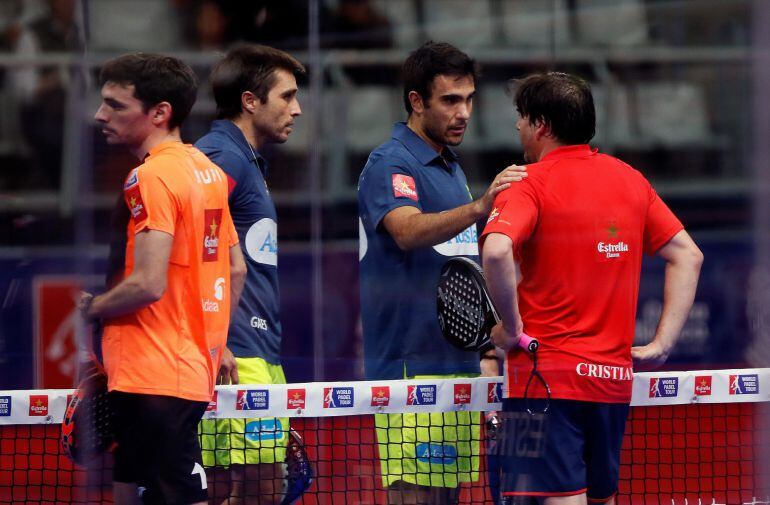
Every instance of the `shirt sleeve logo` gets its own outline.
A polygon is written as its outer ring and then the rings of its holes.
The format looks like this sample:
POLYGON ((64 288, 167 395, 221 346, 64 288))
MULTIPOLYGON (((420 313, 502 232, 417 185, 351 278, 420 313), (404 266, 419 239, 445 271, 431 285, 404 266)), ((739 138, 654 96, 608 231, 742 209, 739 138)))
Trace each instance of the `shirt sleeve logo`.
POLYGON ((125 181, 124 186, 124 190, 130 189, 132 187, 138 184, 138 170, 139 169, 135 168, 129 174, 125 181))
POLYGON ((222 214, 222 209, 204 209, 204 233, 203 256, 203 261, 206 262, 216 261, 218 257, 219 234, 221 226, 222 214))
POLYGON ((487 220, 487 224, 497 219, 502 211, 507 201, 506 202, 502 202, 501 204, 494 206, 487 220))
POLYGON ((132 216, 135 221, 143 221, 148 217, 146 209, 144 205, 139 187, 135 185, 135 186, 125 191, 125 198, 132 216))
POLYGON ((414 201, 418 201, 418 196, 414 179, 410 176, 402 174, 392 174, 392 181, 394 197, 399 198, 408 198, 414 201))

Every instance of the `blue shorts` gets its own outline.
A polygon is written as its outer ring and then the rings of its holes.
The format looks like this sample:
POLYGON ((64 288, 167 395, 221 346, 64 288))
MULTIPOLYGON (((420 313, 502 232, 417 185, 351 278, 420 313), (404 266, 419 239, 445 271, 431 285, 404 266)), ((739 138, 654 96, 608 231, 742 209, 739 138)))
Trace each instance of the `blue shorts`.
POLYGON ((528 414, 524 399, 504 399, 502 417, 503 427, 500 445, 502 469, 502 495, 509 497, 521 496, 540 497, 576 495, 586 493, 589 501, 596 503, 606 502, 616 494, 618 484, 620 453, 629 406, 625 404, 599 403, 568 400, 551 400, 548 413, 541 413, 543 400, 529 400, 535 415, 528 414))

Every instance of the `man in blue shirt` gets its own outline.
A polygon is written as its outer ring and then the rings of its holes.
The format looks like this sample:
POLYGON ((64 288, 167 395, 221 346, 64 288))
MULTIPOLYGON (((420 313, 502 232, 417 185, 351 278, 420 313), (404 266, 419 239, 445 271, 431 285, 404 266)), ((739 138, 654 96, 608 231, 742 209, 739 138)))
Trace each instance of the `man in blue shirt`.
MULTIPOLYGON (((248 267, 246 283, 228 334, 228 349, 235 357, 237 369, 220 371, 220 383, 270 384, 286 382, 280 362, 281 334, 277 265, 277 223, 276 210, 266 184, 267 162, 258 152, 267 143, 286 143, 296 117, 302 113, 298 102, 296 76, 306 73, 303 65, 287 53, 270 47, 255 45, 242 45, 232 49, 213 69, 211 79, 218 117, 207 134, 195 145, 226 172, 230 189, 229 206, 248 267)), ((206 466, 231 467, 229 504, 244 503, 248 495, 250 503, 259 496, 259 503, 280 503, 284 493, 284 464, 289 427, 287 418, 262 418, 203 421, 201 425, 203 460, 206 466)))
MULTIPOLYGON (((474 202, 455 152, 449 147, 460 145, 471 115, 478 67, 470 57, 449 44, 429 42, 409 55, 404 64, 404 101, 408 116, 407 122, 394 125, 392 138, 372 152, 360 176, 358 195, 360 222, 360 285, 366 378, 371 380, 479 375, 479 356, 453 347, 442 338, 436 315, 435 289, 441 267, 449 257, 461 255, 478 261, 477 222, 489 215, 495 195, 526 174, 514 166, 499 173, 483 196, 474 202)), ((480 428, 477 413, 397 414, 375 416, 384 485, 389 488, 389 503, 456 503, 459 483, 477 480, 480 428), (431 426, 431 430, 415 430, 416 426, 431 426)), ((484 375, 499 375, 493 350, 481 361, 484 375)))

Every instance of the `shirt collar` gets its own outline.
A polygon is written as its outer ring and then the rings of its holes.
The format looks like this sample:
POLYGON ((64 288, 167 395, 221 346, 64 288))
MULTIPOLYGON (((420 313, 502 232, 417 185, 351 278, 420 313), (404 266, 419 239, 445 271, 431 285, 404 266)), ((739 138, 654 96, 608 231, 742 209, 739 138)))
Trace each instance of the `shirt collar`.
POLYGON ((444 147, 442 153, 438 153, 403 122, 398 122, 394 124, 392 132, 392 138, 401 142, 412 155, 423 165, 427 165, 438 158, 443 158, 448 161, 456 161, 458 157, 456 153, 448 146, 444 147))
POLYGON ((595 148, 591 148, 589 144, 579 144, 577 145, 573 145, 561 146, 553 150, 544 156, 540 161, 553 161, 561 159, 574 158, 581 158, 596 155, 599 149, 595 148))
POLYGON ((231 120, 215 120, 212 124, 211 131, 218 131, 228 136, 238 147, 250 162, 255 163, 266 178, 267 172, 267 162, 256 149, 250 145, 242 131, 231 120))
POLYGON ((181 147, 185 145, 177 140, 168 140, 156 145, 148 151, 144 158, 146 160, 154 156, 160 152, 166 149, 170 148, 181 147))

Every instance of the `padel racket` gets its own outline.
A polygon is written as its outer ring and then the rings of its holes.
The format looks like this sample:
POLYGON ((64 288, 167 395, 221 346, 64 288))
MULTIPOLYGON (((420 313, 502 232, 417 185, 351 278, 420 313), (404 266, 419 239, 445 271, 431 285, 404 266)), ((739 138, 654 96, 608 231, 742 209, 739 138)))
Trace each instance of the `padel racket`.
MULTIPOLYGON (((483 353, 494 348, 491 339, 491 330, 501 320, 488 293, 482 268, 474 261, 464 257, 452 257, 442 267, 437 288, 437 309, 439 324, 444 338, 453 345, 461 349, 483 353)), ((547 402, 542 412, 547 411, 550 400, 550 389, 542 376, 537 369, 537 352, 540 342, 522 332, 519 339, 518 346, 530 353, 533 358, 533 368, 526 386, 524 398, 528 401, 528 393, 532 382, 536 377, 545 389, 547 402)), ((528 413, 533 414, 533 410, 528 407, 528 413)))
MULTIPOLYGON (((448 260, 442 268, 437 289, 437 311, 440 328, 446 340, 460 349, 483 352, 495 348, 491 341, 491 331, 500 319, 488 293, 482 269, 476 262, 464 257, 455 257, 448 260)), ((538 341, 523 333, 519 341, 519 346, 531 353, 535 352, 539 346, 538 341)))
POLYGON ((102 367, 93 356, 86 365, 81 375, 81 380, 76 391, 68 403, 61 429, 61 441, 65 454, 75 463, 83 466, 105 452, 113 449, 116 445, 114 433, 114 422, 107 389, 107 377, 102 367))
POLYGON ((287 491, 280 505, 290 505, 296 502, 304 493, 309 488, 313 481, 313 470, 301 437, 292 427, 289 432, 289 440, 286 455, 287 477, 287 491))

